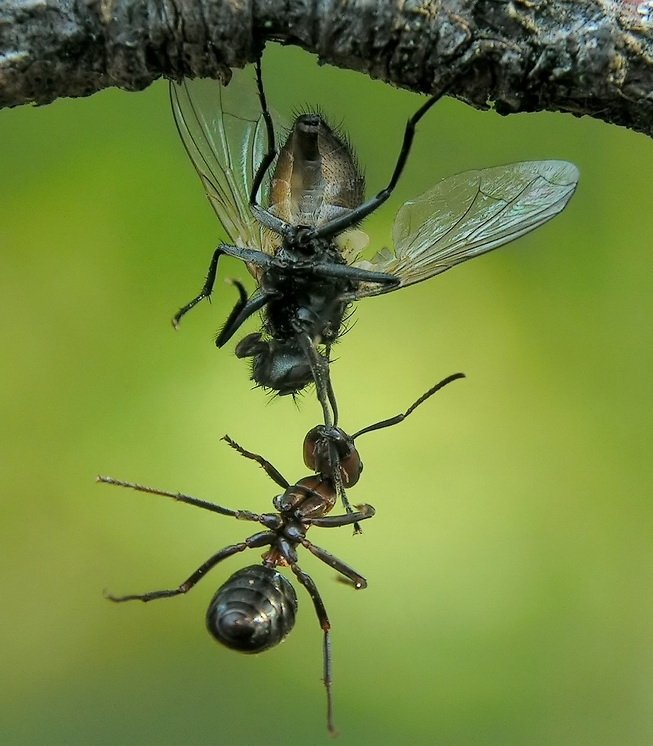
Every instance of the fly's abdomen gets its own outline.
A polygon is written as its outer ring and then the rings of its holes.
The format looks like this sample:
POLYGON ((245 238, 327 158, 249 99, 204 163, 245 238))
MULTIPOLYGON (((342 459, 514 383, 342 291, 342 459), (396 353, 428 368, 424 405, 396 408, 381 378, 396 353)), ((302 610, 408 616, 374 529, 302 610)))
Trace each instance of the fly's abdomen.
POLYGON ((246 653, 259 653, 282 642, 294 626, 297 607, 297 600, 294 588, 280 573, 262 564, 241 569, 232 575, 219 589, 212 600, 207 611, 206 622, 210 634, 227 647, 246 653))
POLYGON ((284 144, 280 149, 273 177, 269 209, 291 225, 319 226, 323 225, 360 205, 364 198, 364 177, 349 143, 345 136, 332 127, 317 113, 304 113, 297 117, 284 144))

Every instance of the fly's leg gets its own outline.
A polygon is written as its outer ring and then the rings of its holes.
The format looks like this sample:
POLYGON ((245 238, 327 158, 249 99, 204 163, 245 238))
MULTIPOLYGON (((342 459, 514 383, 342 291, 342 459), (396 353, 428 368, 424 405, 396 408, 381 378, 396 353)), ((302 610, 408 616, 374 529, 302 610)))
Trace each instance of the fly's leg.
MULTIPOLYGON (((333 427, 337 423, 338 413, 335 396, 330 377, 328 357, 324 358, 317 350, 309 336, 304 333, 298 333, 298 339, 308 360, 315 383, 317 397, 323 409, 324 423, 327 428, 333 427)), ((353 513, 352 508, 342 484, 340 468, 338 455, 333 450, 330 454, 330 462, 336 493, 340 498, 345 509, 348 514, 353 513)), ((356 521, 354 527, 354 533, 362 533, 360 526, 356 521)), ((327 350, 327 356, 330 351, 330 346, 327 350)))
POLYGON ((216 338, 215 343, 218 348, 223 347, 231 338, 245 321, 251 316, 263 308, 278 293, 272 292, 255 291, 249 299, 245 296, 243 296, 244 288, 238 281, 231 281, 239 287, 240 297, 230 314, 222 329, 216 338))
POLYGON ((256 63, 256 76, 258 95, 262 113, 266 127, 267 145, 267 151, 256 172, 250 194, 250 206, 259 207, 257 199, 259 189, 267 171, 277 154, 275 140, 274 126, 270 112, 268 108, 263 85, 261 65, 261 58, 259 57, 256 63))
POLYGON ((399 278, 391 274, 369 270, 345 264, 325 263, 316 263, 311 269, 311 273, 318 277, 325 277, 351 280, 357 282, 366 282, 377 283, 381 285, 397 285, 401 282, 399 278))
POLYGON ((354 226, 383 204, 389 197, 397 184, 405 166, 413 141, 417 125, 424 116, 446 93, 458 73, 453 72, 443 78, 438 89, 408 120, 404 132, 403 141, 393 173, 387 186, 376 195, 361 205, 347 213, 310 232, 311 237, 327 238, 336 235, 349 228, 354 226))
MULTIPOLYGON (((256 250, 243 248, 226 244, 222 244, 215 249, 211 260, 204 285, 197 296, 179 310, 172 320, 173 327, 177 328, 183 316, 202 300, 211 296, 214 286, 220 257, 224 255, 233 257, 247 263, 266 269, 270 266, 272 260, 270 256, 264 252, 256 250)), ((237 305, 241 311, 242 297, 237 305)), ((229 319, 235 312, 235 307, 230 314, 229 319)))
POLYGON ((176 313, 172 320, 172 324, 175 329, 178 328, 181 318, 204 298, 210 298, 215 282, 219 258, 224 253, 220 245, 215 251, 212 257, 207 274, 205 282, 199 294, 176 313))
POLYGON ((216 339, 216 345, 218 340, 224 333, 225 329, 228 329, 233 323, 235 319, 239 316, 243 309, 247 305, 248 297, 247 292, 243 284, 239 281, 231 278, 228 282, 236 287, 239 297, 226 320, 221 331, 216 339))
POLYGON ((324 425, 328 427, 333 427, 335 411, 333 415, 330 406, 332 400, 335 401, 335 397, 330 380, 329 367, 329 360, 320 354, 309 335, 297 328, 297 338, 309 363, 316 387, 317 397, 323 410, 324 425))

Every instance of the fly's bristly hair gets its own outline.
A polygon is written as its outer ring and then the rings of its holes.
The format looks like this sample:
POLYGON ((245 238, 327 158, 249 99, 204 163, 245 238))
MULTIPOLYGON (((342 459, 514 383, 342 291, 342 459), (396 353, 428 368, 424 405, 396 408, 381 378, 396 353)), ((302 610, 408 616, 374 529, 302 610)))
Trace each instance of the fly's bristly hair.
POLYGON ((319 107, 311 106, 295 109, 295 123, 289 128, 267 103, 259 60, 253 74, 235 72, 229 87, 195 88, 195 83, 171 84, 171 100, 178 131, 210 201, 232 240, 214 250, 205 282, 199 294, 177 312, 173 320, 175 327, 188 311, 212 293, 220 257, 229 256, 244 262, 258 285, 255 293, 238 301, 215 343, 222 348, 249 317, 260 311, 263 316, 262 333, 238 342, 236 355, 253 358, 255 381, 263 387, 291 395, 317 380, 317 393, 327 421, 329 401, 333 396, 328 373, 328 354, 341 331, 352 302, 417 284, 527 234, 561 213, 573 195, 579 179, 578 169, 570 162, 555 160, 522 162, 465 172, 444 179, 418 197, 406 201, 394 217, 391 248, 378 250, 365 259, 368 237, 357 226, 391 197, 405 168, 418 124, 446 89, 424 102, 406 124, 400 149, 387 186, 365 201, 363 169, 343 128, 332 126, 319 107))
MULTIPOLYGON (((306 115, 314 115, 318 117, 325 130, 338 144, 338 149, 345 153, 346 158, 350 161, 355 175, 355 188, 360 194, 362 201, 365 193, 365 173, 351 140, 342 122, 336 126, 321 106, 308 103, 291 108, 292 125, 284 127, 284 135, 276 144, 278 149, 287 141, 294 129, 299 118, 306 115)), ((326 158, 336 151, 330 151, 321 155, 326 158)), ((277 159, 269 170, 274 171, 277 159)))
POLYGON ((257 381, 254 375, 255 360, 251 360, 248 365, 250 372, 250 381, 252 382, 251 391, 259 389, 263 392, 266 398, 266 406, 269 406, 279 398, 292 400, 294 406, 297 412, 300 412, 307 394, 315 392, 315 386, 314 382, 309 384, 300 390, 287 393, 283 393, 264 384, 257 381))
POLYGON ((324 125, 341 144, 348 154, 353 164, 356 171, 360 176, 363 189, 365 192, 365 170, 357 153, 345 124, 344 115, 340 120, 340 122, 336 124, 320 105, 314 105, 306 103, 292 108, 291 113, 293 124, 285 128, 285 134, 284 141, 287 139, 294 126, 294 124, 299 117, 306 114, 313 114, 318 116, 324 125))
POLYGON ((343 317, 341 326, 337 337, 334 343, 334 346, 338 344, 342 339, 344 337, 351 332, 353 328, 357 325, 358 319, 355 315, 356 308, 353 304, 349 304, 343 317))

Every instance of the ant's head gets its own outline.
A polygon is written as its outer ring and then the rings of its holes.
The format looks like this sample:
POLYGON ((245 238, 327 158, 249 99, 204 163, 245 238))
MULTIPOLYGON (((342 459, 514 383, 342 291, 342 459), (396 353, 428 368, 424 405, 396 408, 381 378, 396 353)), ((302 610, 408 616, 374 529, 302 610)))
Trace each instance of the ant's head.
POLYGON ((345 487, 351 487, 357 483, 363 470, 363 465, 358 452, 354 444, 354 439, 338 427, 320 425, 311 429, 306 435, 303 446, 304 464, 316 472, 327 477, 331 478, 336 468, 340 469, 342 482, 345 487))

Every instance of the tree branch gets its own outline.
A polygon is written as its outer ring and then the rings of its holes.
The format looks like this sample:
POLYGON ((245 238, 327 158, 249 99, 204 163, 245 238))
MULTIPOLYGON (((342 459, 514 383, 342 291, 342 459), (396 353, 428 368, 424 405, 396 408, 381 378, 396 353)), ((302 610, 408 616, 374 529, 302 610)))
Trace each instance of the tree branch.
POLYGON ((450 93, 478 108, 487 108, 489 100, 499 113, 548 110, 584 114, 653 135, 653 3, 634 0, 442 0, 367 1, 325 0, 85 0, 5 0, 0 7, 0 107, 29 103, 46 104, 61 96, 84 96, 110 86, 139 91, 161 76, 176 78, 183 76, 221 77, 226 67, 241 66, 254 60, 269 39, 299 46, 318 55, 322 62, 357 70, 399 86, 426 93, 441 87, 443 82, 451 79, 450 93))

